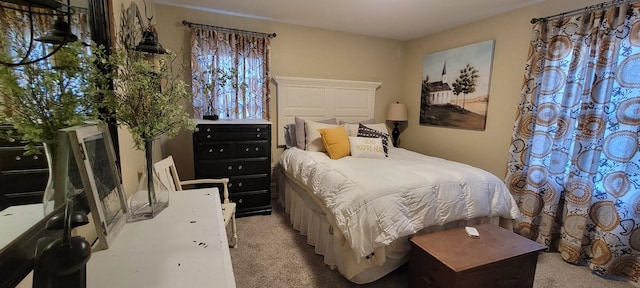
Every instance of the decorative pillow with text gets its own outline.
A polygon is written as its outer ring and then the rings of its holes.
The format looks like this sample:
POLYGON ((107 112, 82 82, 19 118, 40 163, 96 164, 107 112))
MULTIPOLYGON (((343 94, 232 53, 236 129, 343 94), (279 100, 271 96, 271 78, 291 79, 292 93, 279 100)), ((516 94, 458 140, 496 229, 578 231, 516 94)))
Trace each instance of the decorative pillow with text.
POLYGON ((382 138, 354 137, 349 137, 350 151, 352 157, 363 158, 386 158, 382 142, 382 138))
POLYGON ((373 129, 363 125, 364 124, 359 124, 358 132, 357 135, 358 137, 375 138, 381 138, 382 143, 385 156, 389 157, 388 156, 388 142, 389 134, 373 129))

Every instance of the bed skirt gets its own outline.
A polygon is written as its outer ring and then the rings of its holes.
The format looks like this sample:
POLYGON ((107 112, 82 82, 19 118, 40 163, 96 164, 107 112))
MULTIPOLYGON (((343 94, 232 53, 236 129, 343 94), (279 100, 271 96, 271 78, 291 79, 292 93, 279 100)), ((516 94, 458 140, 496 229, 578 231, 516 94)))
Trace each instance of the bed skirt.
MULTIPOLYGON (((408 261, 409 257, 410 244, 408 240, 409 236, 399 238, 386 247, 377 248, 372 254, 365 258, 357 258, 346 240, 335 224, 335 220, 321 202, 296 180, 288 176, 285 171, 278 169, 278 201, 289 215, 293 228, 306 237, 308 244, 314 246, 315 253, 324 256, 324 263, 332 269, 336 269, 346 278, 352 282, 358 284, 370 283, 383 277, 408 261)), ((497 217, 484 217, 467 220, 453 222, 444 225, 428 227, 415 234, 430 233, 460 227, 476 225, 483 223, 493 223, 511 229, 513 223, 497 217)))

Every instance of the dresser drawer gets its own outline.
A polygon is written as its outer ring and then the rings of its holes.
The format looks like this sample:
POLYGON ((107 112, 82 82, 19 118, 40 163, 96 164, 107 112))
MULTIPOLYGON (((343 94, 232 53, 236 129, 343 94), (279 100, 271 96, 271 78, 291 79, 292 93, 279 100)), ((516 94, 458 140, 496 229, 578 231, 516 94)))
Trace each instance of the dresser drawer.
POLYGON ((11 170, 35 169, 44 167, 48 167, 47 166, 46 156, 43 154, 29 155, 24 155, 25 151, 23 147, 2 147, 0 150, 0 171, 11 170))
POLYGON ((268 157, 262 157, 258 158, 238 159, 207 160, 201 160, 196 162, 196 178, 218 178, 244 175, 261 174, 270 171, 270 163, 268 157))
POLYGON ((0 172, 0 183, 3 185, 0 189, 0 194, 6 195, 16 193, 34 192, 36 191, 41 192, 45 189, 48 178, 48 169, 35 169, 33 170, 18 170, 4 171, 0 172))
POLYGON ((237 209, 240 213, 248 209, 251 209, 256 207, 260 207, 260 208, 268 206, 270 207, 270 196, 267 190, 263 190, 259 191, 247 192, 241 193, 231 194, 229 198, 233 202, 237 203, 237 209))
POLYGON ((269 125, 198 125, 197 131, 194 134, 197 142, 204 143, 204 142, 219 141, 244 140, 266 140, 270 138, 270 129, 269 125))
POLYGON ((264 187, 269 187, 270 183, 270 179, 269 175, 265 174, 261 174, 259 175, 255 175, 234 177, 230 178, 230 181, 228 186, 230 194, 238 193, 243 192, 249 191, 262 190, 266 188, 264 187))
POLYGON ((204 143, 197 145, 197 158, 205 160, 216 159, 246 158, 265 157, 269 155, 270 142, 266 141, 246 141, 242 142, 224 142, 204 143))

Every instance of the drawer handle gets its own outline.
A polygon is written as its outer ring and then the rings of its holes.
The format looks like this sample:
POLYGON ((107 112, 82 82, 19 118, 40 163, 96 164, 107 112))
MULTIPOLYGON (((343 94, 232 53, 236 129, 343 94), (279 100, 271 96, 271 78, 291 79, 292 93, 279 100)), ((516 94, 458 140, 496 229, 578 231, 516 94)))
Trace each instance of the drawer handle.
POLYGON ((39 158, 39 156, 38 155, 34 155, 33 158, 34 160, 38 160, 39 158))
POLYGON ((242 187, 243 186, 242 182, 239 182, 238 185, 238 187, 242 187))
POLYGON ((218 151, 221 153, 225 150, 222 148, 218 151))
POLYGON ((259 128, 256 129, 258 132, 262 130, 259 128))
POLYGON ((259 151, 259 147, 255 147, 255 151, 259 151))
POLYGON ((209 139, 211 138, 211 135, 209 134, 207 134, 206 138, 209 139))
POLYGON ((243 200, 241 197, 239 200, 238 198, 238 202, 240 205, 243 201, 243 200))
POLYGON ((256 137, 259 138, 261 137, 260 134, 256 134, 256 137))
POLYGON ((211 128, 207 128, 206 131, 209 132, 211 131, 211 128))
POLYGON ((228 170, 232 170, 232 166, 228 166, 227 170, 228 168, 228 170))
POLYGON ((233 183, 228 183, 228 186, 229 188, 233 186, 233 183))
POLYGON ((213 149, 209 149, 208 152, 211 153, 213 152, 213 149))
POLYGON ((238 170, 242 170, 243 166, 241 165, 239 165, 238 168, 238 170))
POLYGON ((245 150, 247 153, 249 150, 248 146, 245 150))
POLYGON ((15 159, 16 161, 20 161, 21 159, 21 157, 20 156, 16 156, 15 159))

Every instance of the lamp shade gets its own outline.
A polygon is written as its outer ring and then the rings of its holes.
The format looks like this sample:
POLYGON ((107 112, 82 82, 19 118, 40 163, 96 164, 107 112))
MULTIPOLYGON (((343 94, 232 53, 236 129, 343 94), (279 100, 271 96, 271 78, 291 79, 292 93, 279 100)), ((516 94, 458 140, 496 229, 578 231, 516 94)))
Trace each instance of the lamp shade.
POLYGON ((386 116, 386 120, 391 121, 408 121, 407 108, 405 104, 395 103, 394 103, 388 106, 386 116))

